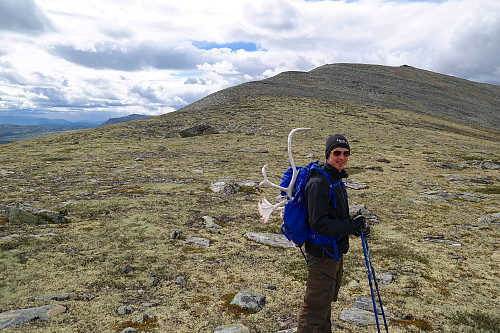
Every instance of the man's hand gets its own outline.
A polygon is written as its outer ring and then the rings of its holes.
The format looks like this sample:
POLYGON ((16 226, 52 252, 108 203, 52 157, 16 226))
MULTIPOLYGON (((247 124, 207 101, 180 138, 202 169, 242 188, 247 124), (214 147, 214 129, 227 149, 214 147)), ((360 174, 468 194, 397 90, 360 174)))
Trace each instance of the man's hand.
POLYGON ((363 232, 363 236, 367 239, 370 235, 370 227, 368 223, 363 215, 361 215, 361 211, 359 210, 356 214, 353 219, 357 227, 357 231, 353 234, 358 237, 361 236, 361 232, 363 232))

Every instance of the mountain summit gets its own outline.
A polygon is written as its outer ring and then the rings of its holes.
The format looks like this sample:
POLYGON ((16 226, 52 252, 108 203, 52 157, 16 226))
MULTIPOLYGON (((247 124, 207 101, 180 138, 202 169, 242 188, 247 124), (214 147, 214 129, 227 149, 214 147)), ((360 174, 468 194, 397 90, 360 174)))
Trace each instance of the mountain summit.
POLYGON ((480 83, 428 71, 405 65, 397 67, 361 64, 345 64, 324 65, 308 72, 288 71, 264 80, 245 83, 213 94, 184 108, 185 110, 202 108, 207 105, 223 104, 234 98, 247 95, 254 96, 270 95, 287 96, 299 96, 327 100, 341 100, 369 106, 413 111, 467 123, 476 124, 496 129, 500 129, 500 86, 480 83))

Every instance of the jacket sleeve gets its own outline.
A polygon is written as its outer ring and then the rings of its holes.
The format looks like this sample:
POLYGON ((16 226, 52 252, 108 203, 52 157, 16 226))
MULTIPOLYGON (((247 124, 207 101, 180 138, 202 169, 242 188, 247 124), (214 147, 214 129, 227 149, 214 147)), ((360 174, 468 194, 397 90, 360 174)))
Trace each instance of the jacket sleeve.
MULTIPOLYGON (((347 216, 343 218, 339 217, 339 208, 335 209, 331 207, 329 201, 329 185, 325 178, 324 183, 319 177, 311 177, 306 186, 306 193, 305 197, 307 206, 308 220, 310 226, 312 230, 321 235, 330 236, 344 236, 355 233, 358 228, 352 219, 347 216), (331 209, 335 211, 335 216, 331 217, 329 213, 331 209)), ((344 207, 346 208, 348 213, 348 207, 344 207)))

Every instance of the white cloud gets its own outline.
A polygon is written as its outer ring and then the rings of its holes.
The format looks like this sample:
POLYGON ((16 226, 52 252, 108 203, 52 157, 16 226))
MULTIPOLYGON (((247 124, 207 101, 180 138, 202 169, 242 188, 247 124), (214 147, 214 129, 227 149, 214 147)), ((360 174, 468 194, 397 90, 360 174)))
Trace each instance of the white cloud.
POLYGON ((97 115, 108 116, 115 110, 121 114, 136 113, 158 114, 181 107, 218 90, 251 80, 258 80, 289 70, 307 71, 327 63, 346 62, 372 63, 398 66, 402 64, 479 81, 500 84, 500 2, 496 0, 402 1, 376 0, 343 1, 267 0, 238 1, 230 0, 208 1, 185 0, 181 1, 149 0, 68 1, 58 0, 1 0, 0 5, 0 97, 2 101, 2 111, 28 109, 56 112, 57 116, 69 115, 72 119, 97 115), (238 45, 259 46, 257 50, 236 49, 238 45), (192 45, 213 45, 209 51, 192 45))

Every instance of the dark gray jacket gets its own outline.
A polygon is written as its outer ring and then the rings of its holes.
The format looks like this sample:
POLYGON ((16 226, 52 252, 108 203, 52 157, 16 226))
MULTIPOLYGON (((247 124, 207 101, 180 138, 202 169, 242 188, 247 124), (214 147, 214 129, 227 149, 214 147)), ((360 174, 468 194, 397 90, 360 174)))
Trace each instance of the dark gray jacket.
MULTIPOLYGON (((359 228, 349 216, 349 209, 347 193, 345 187, 341 185, 334 187, 334 194, 329 201, 329 183, 327 178, 317 170, 312 170, 305 190, 305 198, 307 206, 308 218, 308 222, 312 230, 319 234, 327 236, 342 236, 337 245, 339 255, 347 253, 349 248, 349 240, 348 235, 355 233, 359 228), (336 200, 336 208, 334 208, 334 200, 336 200)), ((347 178, 349 174, 343 169, 341 173, 326 162, 323 168, 331 178, 332 183, 337 183, 343 178, 347 178)), ((320 258, 326 257, 331 258, 324 251, 321 245, 313 244, 306 242, 306 251, 313 256, 320 258)), ((332 255, 334 250, 332 245, 325 247, 332 255)))

